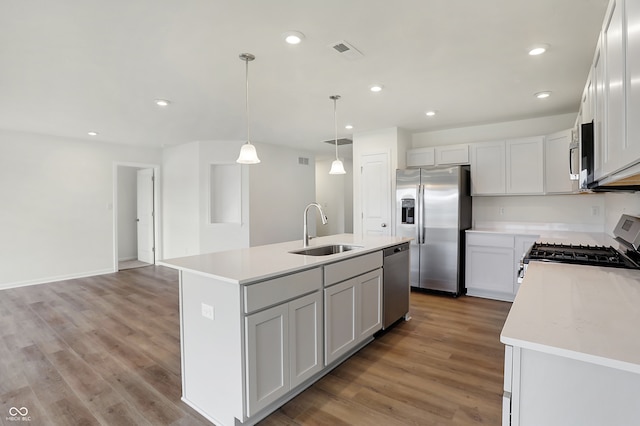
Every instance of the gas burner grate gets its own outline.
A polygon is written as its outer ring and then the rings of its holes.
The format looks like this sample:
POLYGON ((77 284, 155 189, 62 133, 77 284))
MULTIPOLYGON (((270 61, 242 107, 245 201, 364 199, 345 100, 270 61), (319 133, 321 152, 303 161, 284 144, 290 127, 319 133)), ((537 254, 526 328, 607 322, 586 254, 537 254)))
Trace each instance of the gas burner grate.
POLYGON ((638 269, 637 265, 612 247, 547 243, 535 243, 525 257, 525 261, 535 260, 540 261, 557 262, 599 266, 605 266, 638 269))

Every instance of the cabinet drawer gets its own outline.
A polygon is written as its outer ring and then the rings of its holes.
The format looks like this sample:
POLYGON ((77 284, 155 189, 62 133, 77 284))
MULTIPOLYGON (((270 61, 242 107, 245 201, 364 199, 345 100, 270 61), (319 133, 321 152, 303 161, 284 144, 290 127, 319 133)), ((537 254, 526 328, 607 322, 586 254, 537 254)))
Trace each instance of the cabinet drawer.
POLYGON ((467 245, 479 246, 498 247, 513 249, 514 247, 514 236, 512 235, 495 234, 475 233, 467 233, 466 235, 467 245))
POLYGON ((382 266, 382 251, 378 251, 376 252, 327 265, 324 268, 324 285, 328 286, 362 274, 378 268, 382 266))
POLYGON ((320 268, 316 268, 305 271, 246 286, 244 288, 244 310, 247 314, 306 294, 322 288, 322 273, 320 268))

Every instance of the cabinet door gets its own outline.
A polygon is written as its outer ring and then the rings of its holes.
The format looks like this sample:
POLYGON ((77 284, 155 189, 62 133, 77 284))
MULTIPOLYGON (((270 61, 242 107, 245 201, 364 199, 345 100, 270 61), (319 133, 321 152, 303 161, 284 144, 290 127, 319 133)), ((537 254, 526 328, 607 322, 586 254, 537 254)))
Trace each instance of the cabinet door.
POLYGON ((506 141, 506 192, 512 194, 542 194, 544 190, 544 169, 543 165, 544 155, 544 136, 518 139, 506 141))
POLYGON ((407 150, 406 157, 406 161, 407 167, 413 167, 432 166, 435 164, 434 147, 429 147, 427 148, 419 148, 407 150))
POLYGON ((247 417, 254 414, 288 392, 290 388, 289 367, 289 323, 288 318, 289 308, 287 303, 245 317, 247 377, 247 417))
POLYGON ((469 147, 467 144, 460 145, 441 146, 435 147, 435 158, 436 164, 440 165, 469 164, 469 147))
POLYGON ((604 70, 604 61, 602 53, 602 37, 598 41, 594 59, 593 76, 594 98, 593 100, 594 104, 594 177, 596 180, 600 178, 604 175, 603 165, 605 160, 605 155, 607 142, 606 137, 605 97, 604 70))
POLYGON ((574 182, 570 178, 571 166, 570 161, 571 161, 569 149, 571 141, 571 129, 546 136, 545 139, 545 159, 544 163, 545 173, 545 192, 551 194, 573 193, 574 189, 574 182))
POLYGON ((358 294, 357 305, 358 321, 356 325, 358 330, 358 342, 372 335, 382 327, 382 270, 378 269, 358 277, 358 294))
POLYGON ((356 277, 325 289, 325 365, 329 364, 347 352, 356 345, 357 334, 356 325, 356 307, 358 280, 356 277))
POLYGON ((475 246, 467 246, 466 273, 465 279, 468 294, 485 297, 492 297, 504 300, 513 300, 515 276, 514 260, 514 252, 513 248, 475 246))
POLYGON ((623 2, 619 0, 614 0, 610 3, 610 7, 602 33, 603 40, 605 77, 604 84, 605 94, 605 121, 606 119, 603 170, 604 175, 615 171, 623 165, 623 148, 625 137, 625 95, 623 19, 623 2))
POLYGON ((289 343, 290 355, 289 359, 291 367, 290 374, 292 389, 321 370, 323 366, 322 359, 322 294, 320 291, 295 300, 289 303, 289 328, 290 338, 289 343))
POLYGON ((640 27, 640 3, 637 1, 626 1, 625 6, 627 37, 626 62, 626 123, 627 129, 625 149, 623 156, 628 164, 634 163, 640 161, 640 120, 637 118, 640 117, 640 54, 640 31, 636 30, 640 27))
POLYGON ((506 190, 505 177, 505 141, 481 143, 471 145, 471 185, 472 195, 489 195, 504 194, 506 190))

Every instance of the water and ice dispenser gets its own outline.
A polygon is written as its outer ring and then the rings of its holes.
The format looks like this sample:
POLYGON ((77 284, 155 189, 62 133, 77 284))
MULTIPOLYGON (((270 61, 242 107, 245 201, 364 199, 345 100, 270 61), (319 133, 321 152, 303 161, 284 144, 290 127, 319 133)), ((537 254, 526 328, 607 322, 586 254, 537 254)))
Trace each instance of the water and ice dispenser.
POLYGON ((401 208, 401 224, 414 224, 415 206, 415 200, 411 198, 404 198, 401 201, 402 210, 401 208))

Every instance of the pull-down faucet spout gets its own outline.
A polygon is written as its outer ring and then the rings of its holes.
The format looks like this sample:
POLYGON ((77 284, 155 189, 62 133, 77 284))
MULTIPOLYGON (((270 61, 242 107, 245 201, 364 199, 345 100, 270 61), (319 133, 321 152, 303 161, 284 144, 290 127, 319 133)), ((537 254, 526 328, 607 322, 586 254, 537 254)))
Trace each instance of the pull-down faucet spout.
POLYGON ((317 208, 320 213, 321 218, 323 225, 326 225, 328 220, 321 207, 319 203, 311 203, 305 207, 303 218, 303 246, 304 248, 308 247, 310 238, 308 232, 308 223, 307 214, 309 209, 313 206, 317 208))

